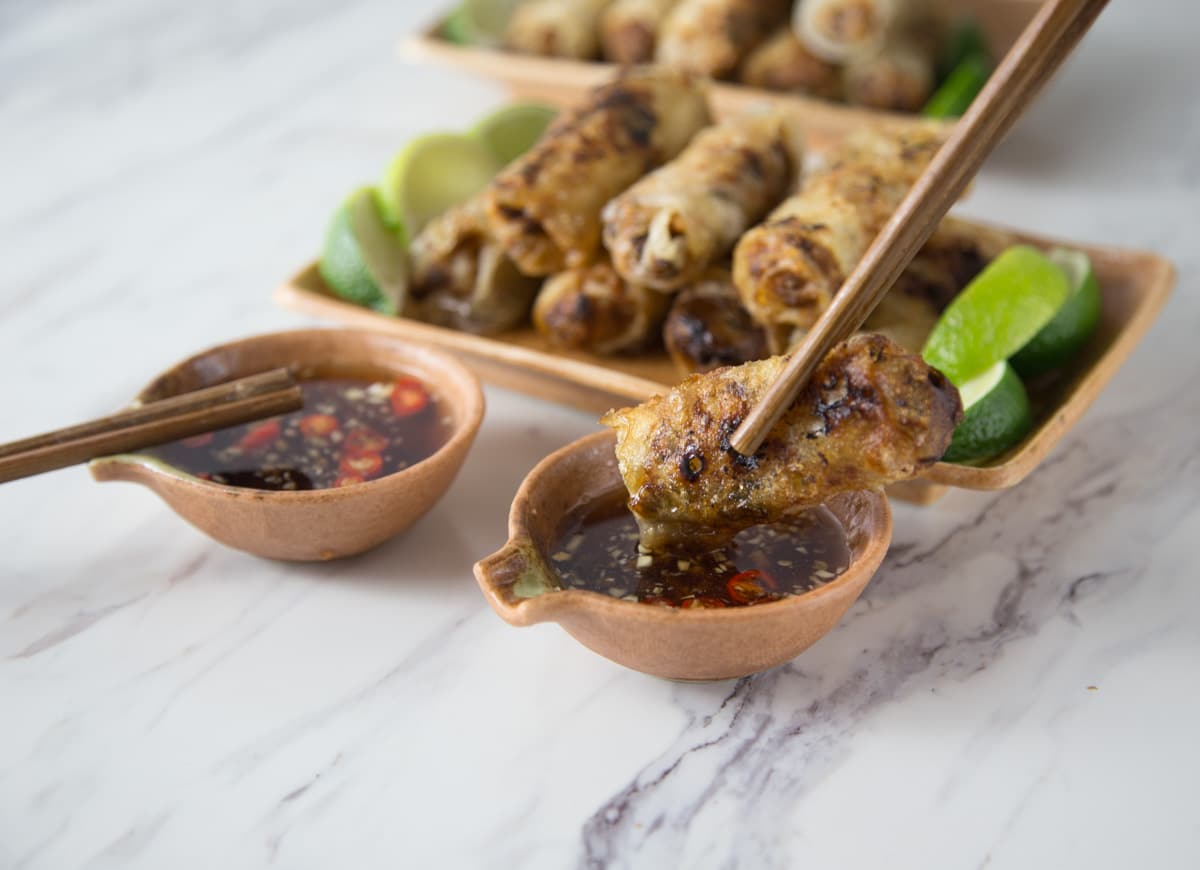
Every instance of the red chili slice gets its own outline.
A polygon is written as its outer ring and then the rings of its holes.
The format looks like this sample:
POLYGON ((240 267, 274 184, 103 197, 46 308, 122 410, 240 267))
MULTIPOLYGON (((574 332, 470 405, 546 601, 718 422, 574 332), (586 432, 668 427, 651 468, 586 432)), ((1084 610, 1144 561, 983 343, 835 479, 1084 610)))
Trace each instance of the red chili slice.
POLYGON ((679 605, 680 609, 715 609, 728 607, 725 603, 717 598, 706 596, 697 596, 682 600, 679 605))
POLYGON ((401 417, 411 416, 425 409, 429 403, 429 395, 421 381, 413 377, 403 376, 395 380, 390 398, 391 407, 395 415, 401 417))
POLYGON ((377 453, 357 453, 342 457, 340 465, 341 472, 345 475, 353 475, 363 478, 375 476, 382 468, 384 459, 377 453))
POLYGON ((299 422, 299 428, 304 436, 310 438, 324 438, 338 428, 338 421, 334 416, 327 414, 313 414, 303 417, 299 422))
POLYGON ((190 448, 196 448, 205 446, 211 443, 213 439, 213 433, 204 433, 186 438, 181 441, 184 446, 190 448))
POLYGON ((740 604, 753 604, 770 596, 769 589, 775 588, 775 583, 765 572, 751 569, 734 575, 727 583, 727 591, 731 599, 740 604))
POLYGON ((278 420, 272 419, 257 424, 247 431, 238 442, 239 446, 244 449, 251 450, 260 449, 274 442, 280 434, 280 424, 278 420))
POLYGON ((364 426, 352 429, 345 437, 343 448, 347 454, 379 454, 388 446, 388 439, 371 428, 364 426))
POLYGON ((343 473, 334 480, 332 486, 336 488, 342 487, 364 482, 363 478, 357 475, 343 473))

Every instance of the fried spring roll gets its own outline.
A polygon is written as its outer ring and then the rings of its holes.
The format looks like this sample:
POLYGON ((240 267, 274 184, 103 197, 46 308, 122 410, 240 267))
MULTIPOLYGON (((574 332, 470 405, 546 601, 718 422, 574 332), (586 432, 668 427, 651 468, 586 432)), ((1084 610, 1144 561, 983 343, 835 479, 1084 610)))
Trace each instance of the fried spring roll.
POLYGON ((695 279, 711 264, 722 259, 745 230, 763 217, 792 187, 801 159, 801 136, 783 112, 748 115, 701 131, 679 157, 648 175, 607 204, 603 212, 603 238, 618 272, 627 280, 663 291, 672 291, 695 279))
POLYGON ((643 70, 632 72, 592 91, 582 106, 560 113, 534 147, 499 173, 486 192, 488 219, 494 235, 523 273, 543 276, 594 261, 601 236, 600 213, 604 205, 646 172, 676 155, 709 119, 704 91, 690 77, 669 71, 643 70))
POLYGON ((730 77, 748 53, 771 32, 785 22, 791 5, 790 0, 681 0, 666 17, 658 36, 656 60, 672 68, 715 78, 730 77))
POLYGON ((842 71, 840 67, 816 55, 798 38, 790 27, 784 26, 750 53, 742 64, 739 74, 740 81, 749 86, 773 90, 795 92, 832 100, 840 99, 842 94, 842 71))
POLYGON ((882 110, 902 112, 918 112, 928 100, 933 90, 935 71, 935 55, 918 41, 902 41, 888 44, 878 53, 846 63, 843 72, 844 97, 847 103, 882 110))
POLYGON ((751 524, 784 520, 838 492, 882 487, 918 474, 941 458, 963 413, 958 391, 943 375, 880 335, 859 335, 839 344, 824 358, 807 385, 753 456, 741 456, 730 447, 729 438, 786 363, 786 357, 775 357, 690 377, 677 387, 638 406, 610 412, 600 420, 617 431, 617 464, 630 496, 629 505, 639 522, 642 544, 651 549, 668 549, 674 540, 722 539, 751 524))
POLYGON ((412 266, 412 301, 404 313, 417 319, 474 333, 498 332, 512 327, 526 320, 539 281, 522 275, 489 235, 481 196, 477 196, 434 219, 413 241, 410 247, 412 266))
POLYGON ((884 44, 889 30, 902 10, 905 0, 801 0, 795 6, 792 28, 811 52, 831 62, 841 63, 878 52, 884 44))
POLYGON ((534 326, 556 346, 602 354, 630 353, 645 350, 659 343, 664 318, 670 305, 669 297, 623 280, 607 261, 565 271, 547 279, 533 307, 534 326))
POLYGON ((851 138, 828 167, 809 176, 798 194, 783 202, 765 221, 742 236, 734 251, 734 280, 743 304, 762 325, 809 327, 828 306, 832 297, 938 148, 941 141, 935 129, 923 127, 897 137, 870 133, 851 138))
POLYGON ((665 17, 678 0, 616 0, 603 13, 600 24, 600 35, 604 59, 617 63, 628 65, 650 62, 654 57, 657 35, 665 17))
POLYGON ((525 54, 586 60, 597 57, 599 53, 598 29, 600 16, 612 0, 526 0, 514 9, 505 30, 504 43, 511 50, 525 54))
POLYGON ((763 330, 742 307, 728 269, 723 267, 714 267, 693 284, 684 289, 675 296, 663 327, 663 343, 680 373, 686 375, 763 358, 768 355, 766 337, 763 330))

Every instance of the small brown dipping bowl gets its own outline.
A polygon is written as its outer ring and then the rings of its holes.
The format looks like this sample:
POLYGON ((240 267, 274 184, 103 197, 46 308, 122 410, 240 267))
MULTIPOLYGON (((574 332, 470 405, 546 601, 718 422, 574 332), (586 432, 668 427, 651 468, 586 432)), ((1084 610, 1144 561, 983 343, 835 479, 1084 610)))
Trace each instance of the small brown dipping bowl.
POLYGON ((160 375, 138 394, 137 402, 151 401, 279 367, 293 367, 300 379, 348 377, 386 380, 409 372, 424 381, 452 420, 449 439, 434 454, 398 472, 341 488, 282 492, 230 486, 206 481, 143 454, 124 454, 92 460, 89 467, 96 481, 123 480, 141 483, 154 491, 180 516, 222 544, 267 558, 301 561, 327 560, 359 553, 376 546, 410 526, 439 500, 456 476, 475 437, 484 412, 484 398, 477 378, 449 355, 382 334, 356 330, 316 329, 260 335, 213 348, 187 359, 160 375))
POLYGON ((602 432, 581 439, 548 456, 526 477, 513 502, 509 519, 509 540, 503 548, 475 565, 475 576, 486 598, 501 617, 516 627, 555 620, 586 647, 626 667, 664 678, 683 680, 717 680, 748 675, 790 661, 828 632, 860 595, 882 560, 891 539, 892 517, 885 495, 860 491, 832 497, 826 504, 847 532, 851 554, 849 569, 830 582, 812 591, 765 604, 725 609, 682 609, 624 601, 586 590, 562 589, 550 558, 568 517, 580 507, 622 486, 616 465, 614 432, 602 432))

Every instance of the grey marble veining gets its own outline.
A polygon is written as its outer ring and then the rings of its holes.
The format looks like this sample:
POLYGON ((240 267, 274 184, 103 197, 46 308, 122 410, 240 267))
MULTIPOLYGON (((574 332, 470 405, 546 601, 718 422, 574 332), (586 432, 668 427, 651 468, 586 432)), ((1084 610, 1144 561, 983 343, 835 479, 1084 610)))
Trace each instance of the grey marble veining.
MULTIPOLYGON (((751 679, 708 685, 671 684, 626 671, 591 654, 553 625, 515 631, 487 610, 470 575, 470 562, 502 541, 507 503, 525 471, 549 450, 595 427, 592 417, 490 389, 488 419, 466 468, 444 501, 410 533, 359 559, 313 567, 270 564, 214 546, 138 487, 94 486, 78 468, 4 486, 0 499, 0 867, 700 867, 1194 867, 1200 860, 1196 807, 1200 582, 1193 554, 1200 533, 1200 358, 1194 340, 1200 321, 1200 113, 1196 109, 1198 12, 1184 0, 1112 3, 1062 75, 990 161, 964 212, 1066 238, 1152 248, 1176 262, 1180 283, 1158 324, 1079 426, 1025 484, 1000 494, 956 492, 930 508, 897 507, 895 542, 880 574, 833 634, 791 664, 751 679)), ((395 60, 394 41, 423 22, 425 4, 362 2, 161 3, 0 1, 0 333, 5 402, 0 441, 117 407, 162 366, 207 344, 302 322, 271 305, 270 289, 318 249, 330 209, 416 131, 461 127, 504 98, 492 85, 395 60)))

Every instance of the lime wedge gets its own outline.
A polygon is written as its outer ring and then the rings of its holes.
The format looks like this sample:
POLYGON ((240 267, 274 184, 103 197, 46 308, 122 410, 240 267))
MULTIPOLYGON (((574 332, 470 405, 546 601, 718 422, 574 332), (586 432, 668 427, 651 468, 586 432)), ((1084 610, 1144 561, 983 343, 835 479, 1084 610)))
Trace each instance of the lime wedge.
POLYGON ((484 189, 501 166, 488 148, 475 138, 455 133, 435 133, 416 138, 397 154, 386 170, 381 189, 383 208, 388 219, 405 227, 410 237, 415 237, 429 221, 450 207, 464 201, 484 189))
POLYGON ((1023 377, 1032 377, 1062 367, 1082 349, 1095 330, 1100 318, 1102 304, 1099 285, 1088 256, 1082 252, 1059 248, 1051 250, 1046 256, 1065 272, 1071 288, 1071 295, 1052 320, 1012 357, 1011 363, 1023 377))
POLYGON ((1007 249, 989 264, 944 311, 927 339, 922 355, 928 363, 941 371, 955 384, 960 386, 1020 350, 1053 318, 1071 293, 1067 277, 1060 267, 1032 247, 1020 245, 1007 249))
POLYGON ((540 137, 557 112, 554 107, 537 103, 514 103, 499 110, 483 119, 471 130, 471 134, 489 148, 502 165, 506 165, 514 159, 527 151, 540 137))
POLYGON ((521 0, 464 0, 462 8, 471 42, 489 45, 499 45, 503 40, 509 19, 521 0))
POLYGON ((384 218, 378 192, 374 187, 364 187, 352 192, 335 213, 327 234, 324 250, 318 268, 323 279, 338 296, 359 305, 392 315, 399 313, 406 297, 408 285, 408 257, 402 231, 384 218))
POLYGON ((470 44, 472 40, 471 29, 465 9, 460 6, 452 11, 443 21, 440 28, 440 34, 446 41, 456 44, 463 45, 470 44))
POLYGON ((966 110, 987 81, 991 71, 991 63, 984 55, 975 54, 967 57, 955 68, 931 96, 921 111, 924 116, 934 118, 948 118, 961 116, 966 110))
POLYGON ((964 418, 954 432, 950 446, 943 457, 943 461, 967 464, 982 462, 1014 446, 1029 432, 1033 424, 1031 409, 1025 388, 1010 364, 1002 360, 959 388, 964 407, 964 418))

